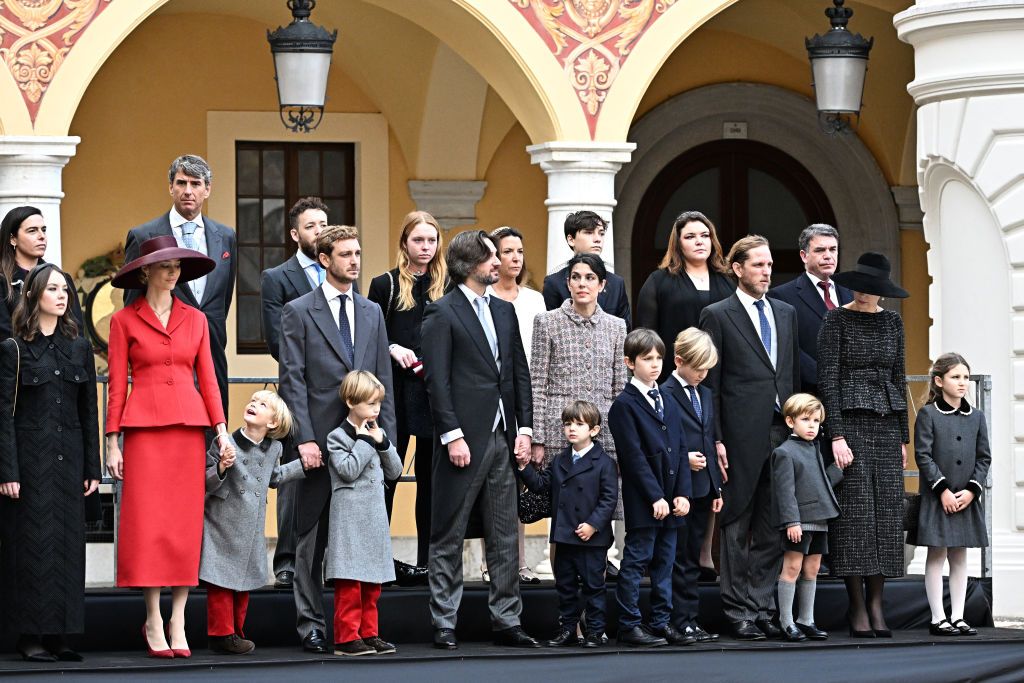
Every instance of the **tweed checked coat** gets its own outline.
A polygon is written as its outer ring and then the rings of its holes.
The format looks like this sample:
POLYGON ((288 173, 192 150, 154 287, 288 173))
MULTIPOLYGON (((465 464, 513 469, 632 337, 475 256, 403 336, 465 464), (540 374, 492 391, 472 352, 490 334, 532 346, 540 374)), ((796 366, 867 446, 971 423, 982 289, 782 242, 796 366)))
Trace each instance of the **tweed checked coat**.
POLYGON ((229 436, 236 452, 236 463, 225 471, 223 478, 218 474, 219 445, 215 440, 207 453, 206 490, 202 551, 198 578, 207 583, 237 591, 250 591, 269 584, 266 540, 264 535, 267 491, 285 482, 304 477, 301 460, 294 460, 284 465, 277 464, 283 451, 281 443, 267 437, 257 446, 237 430, 229 436))
POLYGON ((402 475, 402 462, 387 436, 381 444, 374 443, 370 437, 356 434, 355 428, 346 420, 327 437, 332 494, 330 505, 329 535, 326 554, 326 577, 380 584, 395 580, 389 521, 385 507, 383 479, 396 480, 402 475))

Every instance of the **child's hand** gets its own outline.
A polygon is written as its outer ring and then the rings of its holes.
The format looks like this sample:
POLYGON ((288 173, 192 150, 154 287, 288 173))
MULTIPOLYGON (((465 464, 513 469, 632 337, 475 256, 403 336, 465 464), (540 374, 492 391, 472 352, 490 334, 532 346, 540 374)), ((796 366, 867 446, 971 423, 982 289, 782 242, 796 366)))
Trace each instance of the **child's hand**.
POLYGON ((724 499, 720 496, 712 500, 711 512, 716 514, 721 512, 723 508, 724 504, 724 499))
POLYGON ((663 498, 656 501, 653 505, 653 515, 656 520, 662 520, 667 517, 670 511, 669 506, 666 500, 663 498))
POLYGON ((786 533, 788 540, 793 543, 799 543, 802 538, 802 527, 798 524, 787 528, 786 533))
POLYGON ((357 429, 357 434, 364 434, 370 437, 374 442, 378 444, 382 443, 384 436, 383 432, 376 421, 372 420, 366 420, 357 429))
POLYGON ((940 496, 940 501, 946 514, 954 514, 959 511, 959 506, 957 497, 950 489, 945 489, 940 496))
POLYGON ((223 474, 226 470, 234 465, 235 461, 235 453, 234 448, 229 445, 222 446, 218 468, 220 474, 223 474))
POLYGON ((959 510, 965 510, 975 499, 975 494, 969 490, 961 490, 955 494, 959 510))
POLYGON ((692 451, 688 454, 690 469, 693 471, 698 472, 702 470, 706 467, 706 459, 704 455, 696 451, 692 451))
POLYGON ((589 541, 590 539, 597 530, 586 522, 582 523, 576 528, 575 533, 582 541, 589 541))
POLYGON ((531 452, 524 450, 520 450, 522 451, 516 453, 515 458, 517 464, 520 470, 524 469, 527 464, 531 461, 531 452))
POLYGON ((673 499, 673 514, 676 516, 685 516, 690 511, 690 505, 688 499, 680 496, 673 499))

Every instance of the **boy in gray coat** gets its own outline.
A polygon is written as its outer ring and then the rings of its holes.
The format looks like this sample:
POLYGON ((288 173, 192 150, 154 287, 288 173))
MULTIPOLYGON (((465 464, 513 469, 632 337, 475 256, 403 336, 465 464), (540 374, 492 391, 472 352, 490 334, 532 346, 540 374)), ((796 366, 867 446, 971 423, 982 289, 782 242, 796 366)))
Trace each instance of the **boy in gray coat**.
MULTIPOLYGON (((778 583, 778 603, 780 622, 784 639, 793 642, 827 639, 827 633, 817 628, 814 622, 814 601, 817 576, 822 555, 828 551, 827 536, 828 528, 827 521, 839 516, 840 510, 815 438, 825 417, 822 403, 811 394, 800 393, 791 395, 781 409, 787 425, 792 431, 791 436, 776 448, 772 455, 772 483, 773 523, 783 534, 783 564, 778 583), (796 622, 793 617, 794 598, 799 589, 800 614, 796 622)), ((841 479, 841 471, 833 467, 835 480, 841 479)))
POLYGON ((208 451, 207 460, 204 529, 199 577, 207 589, 208 634, 210 650, 223 654, 247 654, 255 650, 254 642, 245 639, 243 630, 248 604, 248 592, 266 585, 269 580, 264 531, 267 489, 304 476, 301 460, 279 465, 282 447, 278 440, 290 432, 292 419, 288 407, 275 392, 264 390, 254 393, 245 409, 243 426, 229 436, 234 449, 221 458, 216 442, 208 451))

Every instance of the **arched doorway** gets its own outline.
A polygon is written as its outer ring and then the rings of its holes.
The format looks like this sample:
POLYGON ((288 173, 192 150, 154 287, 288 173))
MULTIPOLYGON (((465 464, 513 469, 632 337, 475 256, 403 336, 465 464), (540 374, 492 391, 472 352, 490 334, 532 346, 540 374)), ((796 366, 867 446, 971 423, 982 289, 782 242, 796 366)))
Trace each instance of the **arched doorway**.
POLYGON ((649 186, 638 207, 632 235, 632 285, 634 301, 647 276, 656 269, 666 249, 670 230, 676 216, 684 210, 699 210, 709 217, 716 226, 723 249, 727 252, 732 243, 748 233, 762 234, 770 241, 775 265, 773 284, 780 284, 802 271, 796 242, 800 231, 809 224, 819 222, 835 224, 835 215, 826 195, 811 173, 791 156, 770 145, 755 140, 714 140, 690 149, 666 165, 649 186))

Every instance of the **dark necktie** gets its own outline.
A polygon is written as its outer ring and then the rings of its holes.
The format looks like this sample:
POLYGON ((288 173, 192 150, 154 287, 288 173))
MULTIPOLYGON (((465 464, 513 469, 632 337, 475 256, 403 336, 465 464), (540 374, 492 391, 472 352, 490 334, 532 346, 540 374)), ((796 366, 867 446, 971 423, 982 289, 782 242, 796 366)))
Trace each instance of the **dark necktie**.
POLYGON ((660 419, 664 419, 664 410, 659 390, 655 388, 650 390, 646 393, 654 400, 654 409, 660 419))
POLYGON ((702 421, 702 412, 700 403, 697 394, 697 388, 694 386, 687 386, 692 406, 696 415, 698 420, 702 421))
POLYGON ((339 308, 338 323, 342 341, 342 348, 345 358, 350 366, 354 365, 353 358, 353 344, 352 333, 346 309, 346 303, 348 298, 348 294, 340 294, 338 298, 339 302, 339 308))
POLYGON ((820 281, 817 286, 822 289, 824 293, 824 303, 827 310, 832 310, 836 307, 831 298, 829 291, 831 284, 830 282, 820 281))
POLYGON ((770 358, 771 351, 772 333, 768 320, 764 311, 765 303, 763 299, 754 302, 754 306, 757 308, 759 317, 760 334, 763 345, 770 358))

